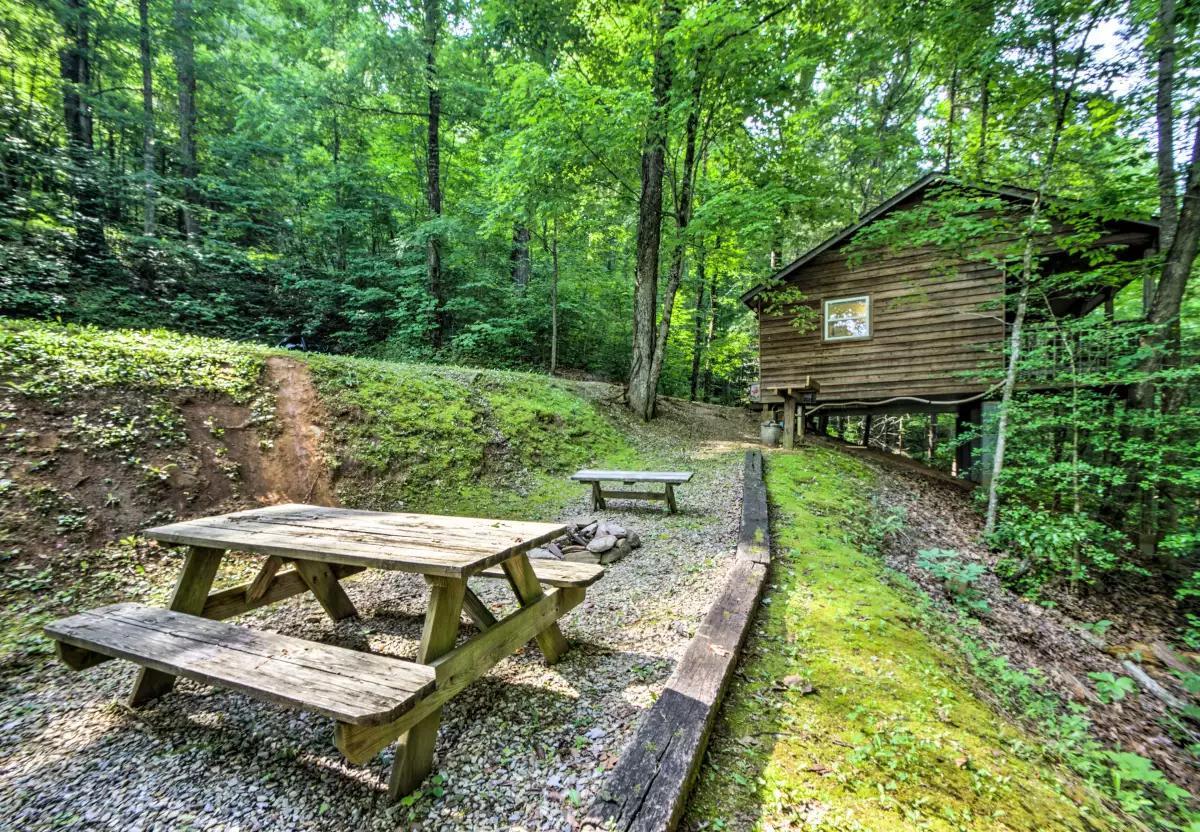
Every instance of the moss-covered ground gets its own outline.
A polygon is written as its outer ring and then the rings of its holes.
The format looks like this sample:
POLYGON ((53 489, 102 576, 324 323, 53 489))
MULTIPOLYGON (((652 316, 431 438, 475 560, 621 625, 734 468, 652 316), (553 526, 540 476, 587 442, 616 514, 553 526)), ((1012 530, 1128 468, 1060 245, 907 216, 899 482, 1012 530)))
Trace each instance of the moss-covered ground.
POLYGON ((305 357, 330 418, 333 441, 327 444, 339 473, 338 493, 347 504, 382 510, 404 509, 453 514, 489 513, 493 516, 545 516, 556 513, 580 488, 561 475, 584 465, 632 463, 634 454, 625 435, 605 417, 593 402, 581 397, 567 383, 528 373, 389 363, 362 359, 311 355, 305 357))
POLYGON ((938 646, 918 625, 920 601, 912 587, 891 577, 871 552, 871 474, 858 461, 830 450, 809 448, 769 456, 766 479, 773 513, 774 559, 768 591, 719 721, 684 823, 684 829, 777 830, 1088 830, 1125 828, 1077 778, 1046 759, 1038 740, 1003 719, 971 691, 961 662, 938 646))

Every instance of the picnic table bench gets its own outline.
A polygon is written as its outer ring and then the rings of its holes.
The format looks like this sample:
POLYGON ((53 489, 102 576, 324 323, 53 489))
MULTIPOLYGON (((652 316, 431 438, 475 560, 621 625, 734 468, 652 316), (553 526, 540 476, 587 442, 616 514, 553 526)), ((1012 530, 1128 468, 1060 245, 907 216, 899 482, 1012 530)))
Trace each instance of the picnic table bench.
POLYGON ((336 747, 353 763, 363 764, 395 740, 399 741, 389 780, 390 800, 413 791, 430 771, 442 705, 508 655, 534 639, 550 664, 568 649, 556 621, 584 599, 585 588, 604 574, 597 564, 529 560, 527 551, 562 534, 565 525, 374 512, 291 504, 181 522, 147 530, 145 535, 160 542, 190 547, 168 610, 130 603, 109 605, 54 622, 45 628, 63 662, 77 671, 117 657, 142 665, 129 701, 135 707, 169 692, 179 676, 334 718, 336 747), (358 615, 339 580, 369 567, 422 574, 429 587, 429 600, 415 662, 230 625, 219 620, 307 591, 311 592, 334 621, 358 615), (216 572, 227 549, 265 556, 259 574, 247 584, 211 593, 216 572), (499 621, 466 584, 470 577, 505 578, 515 593, 520 608, 499 621), (463 611, 474 621, 480 633, 455 647, 463 611))
POLYGON ((591 510, 606 508, 606 499, 633 499, 666 501, 669 511, 673 513, 678 511, 674 491, 674 486, 690 482, 694 472, 596 470, 586 469, 578 471, 571 476, 572 480, 591 485, 592 489, 591 502, 591 510), (620 482, 627 486, 643 483, 660 483, 664 485, 664 492, 603 489, 603 482, 620 482))

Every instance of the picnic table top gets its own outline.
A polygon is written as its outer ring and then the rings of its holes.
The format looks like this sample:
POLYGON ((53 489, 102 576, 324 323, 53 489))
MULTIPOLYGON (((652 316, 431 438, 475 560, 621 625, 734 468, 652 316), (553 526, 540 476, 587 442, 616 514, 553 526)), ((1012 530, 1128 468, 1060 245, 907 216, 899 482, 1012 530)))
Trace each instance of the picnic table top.
POLYGON ((285 504, 180 522, 144 530, 147 537, 165 543, 225 549, 265 555, 459 578, 472 575, 562 535, 568 527, 563 524, 515 521, 406 513, 388 513, 298 504, 285 504))
POLYGON ((688 482, 693 476, 693 472, 687 471, 632 471, 583 469, 570 476, 572 480, 584 482, 605 481, 638 482, 649 482, 679 484, 688 482))

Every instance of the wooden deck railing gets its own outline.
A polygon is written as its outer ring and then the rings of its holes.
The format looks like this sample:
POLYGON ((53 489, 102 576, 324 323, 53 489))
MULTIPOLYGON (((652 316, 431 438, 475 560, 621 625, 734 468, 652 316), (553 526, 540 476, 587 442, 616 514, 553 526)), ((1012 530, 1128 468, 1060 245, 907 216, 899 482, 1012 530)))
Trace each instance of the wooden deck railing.
POLYGON ((1119 322, 1114 324, 1073 332, 1065 332, 1058 328, 1046 325, 1037 325, 1026 328, 1022 334, 1022 356, 1020 378, 1023 382, 1048 382, 1068 376, 1084 377, 1110 373, 1118 369, 1118 359, 1132 355, 1138 348, 1138 328, 1131 325, 1141 322, 1119 322))

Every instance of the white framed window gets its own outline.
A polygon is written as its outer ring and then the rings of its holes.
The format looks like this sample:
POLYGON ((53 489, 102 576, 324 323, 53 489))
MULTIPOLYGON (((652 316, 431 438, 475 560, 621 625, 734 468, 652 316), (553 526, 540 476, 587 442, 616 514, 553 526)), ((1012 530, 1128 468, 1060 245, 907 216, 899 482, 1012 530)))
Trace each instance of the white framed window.
POLYGON ((870 338, 871 334, 871 311, 869 294, 852 297, 824 300, 823 335, 825 340, 832 341, 870 338))

